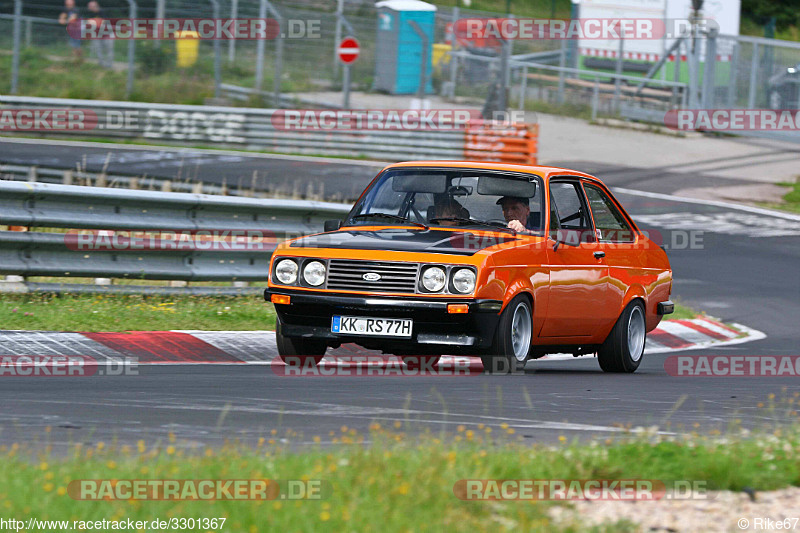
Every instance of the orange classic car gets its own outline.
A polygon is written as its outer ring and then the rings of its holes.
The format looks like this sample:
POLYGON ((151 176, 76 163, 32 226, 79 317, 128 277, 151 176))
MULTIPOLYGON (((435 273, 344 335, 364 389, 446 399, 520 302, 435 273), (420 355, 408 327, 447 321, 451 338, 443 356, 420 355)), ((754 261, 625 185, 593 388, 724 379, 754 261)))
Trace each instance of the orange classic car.
POLYGON ((317 364, 328 349, 348 342, 402 357, 407 366, 433 365, 442 354, 481 356, 486 373, 520 372, 527 361, 551 353, 596 354, 603 372, 635 372, 642 360, 646 336, 674 306, 670 300, 672 273, 665 251, 643 234, 601 180, 581 172, 562 168, 487 163, 483 162, 403 162, 388 166, 374 178, 344 220, 326 221, 325 232, 283 242, 272 254, 265 298, 274 303, 277 314, 277 349, 286 364, 317 364))

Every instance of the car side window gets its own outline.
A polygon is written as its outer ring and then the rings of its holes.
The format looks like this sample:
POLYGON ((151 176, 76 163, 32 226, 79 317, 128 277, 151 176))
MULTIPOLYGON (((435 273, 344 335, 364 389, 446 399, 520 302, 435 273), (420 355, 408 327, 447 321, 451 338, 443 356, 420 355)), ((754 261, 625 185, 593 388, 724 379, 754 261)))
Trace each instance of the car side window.
POLYGON ((551 208, 551 222, 550 227, 551 231, 558 228, 572 230, 591 230, 591 225, 588 215, 585 210, 583 202, 581 198, 582 194, 577 183, 569 182, 555 182, 550 184, 551 208), (557 225, 553 224, 555 214, 557 217, 557 225))
POLYGON ((625 218, 614 203, 604 191, 597 186, 586 183, 584 187, 600 242, 634 242, 635 238, 634 233, 625 218))

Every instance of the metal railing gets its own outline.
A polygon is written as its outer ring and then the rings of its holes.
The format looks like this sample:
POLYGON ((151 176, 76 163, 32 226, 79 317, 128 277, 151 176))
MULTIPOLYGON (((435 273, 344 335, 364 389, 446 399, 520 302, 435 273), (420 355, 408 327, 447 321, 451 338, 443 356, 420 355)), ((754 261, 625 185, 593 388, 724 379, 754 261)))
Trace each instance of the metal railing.
POLYGON ((276 243, 284 239, 322 231, 324 220, 342 218, 350 209, 350 205, 310 201, 260 199, 117 189, 8 181, 0 181, 0 225, 25 227, 31 231, 0 231, 0 274, 31 276, 128 278, 195 281, 265 281, 269 259, 276 243), (194 235, 204 231, 209 237, 223 238, 214 245, 183 247, 157 246, 95 247, 91 249, 75 245, 80 229, 102 230, 94 235, 113 237, 119 232, 140 232, 144 235, 178 232, 194 235), (255 239, 238 246, 224 240, 225 232, 234 235, 246 235, 255 239))
MULTIPOLYGON (((272 109, 177 105, 29 97, 0 96, 0 109, 75 109, 83 113, 85 127, 71 130, 44 130, 36 133, 123 139, 144 139, 152 142, 194 146, 201 143, 285 153, 363 157, 380 160, 403 160, 416 159, 455 160, 464 159, 469 137, 474 127, 426 130, 362 129, 289 129, 281 126, 283 120, 274 118, 280 110, 272 109)), ((470 157, 485 160, 503 160, 492 145, 477 149, 469 147, 470 157)), ((535 160, 536 155, 525 146, 519 155, 528 161, 535 160)), ((494 129, 490 122, 487 126, 489 133, 494 129)))

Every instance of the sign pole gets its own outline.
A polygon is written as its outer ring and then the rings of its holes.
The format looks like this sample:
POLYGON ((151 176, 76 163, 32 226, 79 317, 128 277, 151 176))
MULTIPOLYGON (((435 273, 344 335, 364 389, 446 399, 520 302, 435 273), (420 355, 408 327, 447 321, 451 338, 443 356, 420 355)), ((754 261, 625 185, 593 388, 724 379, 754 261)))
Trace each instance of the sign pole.
POLYGON ((343 109, 350 109, 350 86, 351 82, 350 75, 350 68, 349 64, 345 64, 343 68, 344 77, 343 84, 344 97, 343 100, 343 109))
POLYGON ((351 76, 350 65, 357 60, 360 54, 360 46, 357 40, 352 37, 347 37, 338 42, 337 54, 339 61, 343 66, 343 107, 348 110, 350 106, 350 94, 351 76))

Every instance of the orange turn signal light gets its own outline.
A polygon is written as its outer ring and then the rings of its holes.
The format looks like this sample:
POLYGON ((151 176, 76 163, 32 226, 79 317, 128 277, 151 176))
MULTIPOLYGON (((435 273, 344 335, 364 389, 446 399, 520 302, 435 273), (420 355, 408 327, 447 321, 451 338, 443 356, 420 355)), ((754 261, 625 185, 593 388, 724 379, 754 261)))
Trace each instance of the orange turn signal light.
POLYGON ((468 304, 448 304, 447 309, 448 314, 463 314, 469 312, 469 308, 468 304))
POLYGON ((270 298, 271 302, 275 304, 278 304, 289 305, 291 300, 290 296, 286 295, 274 294, 272 294, 270 298))

